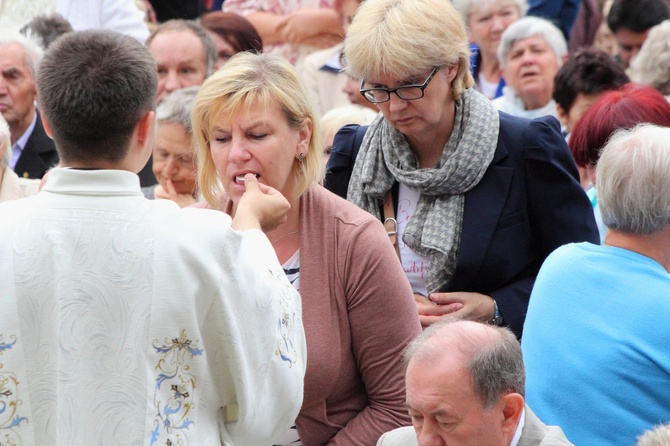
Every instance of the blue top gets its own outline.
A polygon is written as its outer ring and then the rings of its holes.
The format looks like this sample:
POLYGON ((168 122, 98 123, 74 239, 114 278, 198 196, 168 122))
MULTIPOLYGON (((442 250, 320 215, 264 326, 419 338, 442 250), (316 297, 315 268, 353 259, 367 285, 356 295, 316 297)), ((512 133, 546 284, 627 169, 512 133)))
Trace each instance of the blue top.
MULTIPOLYGON (((478 81, 479 71, 479 66, 481 62, 481 54, 479 53, 479 49, 477 45, 471 42, 470 47, 471 52, 470 65, 470 70, 478 89, 479 89, 478 81)), ((490 99, 494 99, 503 95, 503 87, 506 85, 504 80, 501 76, 494 98, 490 99)))
POLYGON ((600 237, 600 241, 603 245, 607 229, 606 225, 604 224, 597 199, 595 185, 586 191, 587 196, 592 204, 594 214, 600 237))
POLYGON ((527 402, 546 424, 559 425, 570 441, 577 445, 602 446, 633 445, 640 434, 658 424, 670 421, 670 328, 670 275, 660 264, 648 257, 620 248, 583 243, 562 246, 546 259, 537 277, 531 296, 524 328, 522 347, 527 374, 526 389, 527 402))

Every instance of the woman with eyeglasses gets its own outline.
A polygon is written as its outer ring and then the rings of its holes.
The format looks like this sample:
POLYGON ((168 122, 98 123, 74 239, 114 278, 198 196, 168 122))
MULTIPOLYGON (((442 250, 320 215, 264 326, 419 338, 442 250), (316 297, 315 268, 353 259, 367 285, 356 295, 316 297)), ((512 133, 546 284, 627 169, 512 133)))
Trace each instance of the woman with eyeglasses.
MULTIPOLYGON (((359 8, 345 39, 345 56, 350 74, 362 80, 360 91, 367 100, 377 104, 381 112, 367 130, 351 172, 347 198, 381 220, 397 221, 399 256, 414 292, 418 312, 424 327, 448 316, 506 325, 521 337, 528 301, 537 272, 545 257, 561 244, 583 241, 598 242, 598 233, 587 197, 579 185, 577 169, 560 131, 558 121, 551 117, 528 120, 497 112, 486 97, 474 90, 469 67, 470 52, 463 21, 450 2, 439 0, 368 0, 359 8)), ((337 163, 341 152, 355 152, 355 138, 336 138, 330 159, 337 163)), ((329 162, 330 176, 339 174, 329 162)))

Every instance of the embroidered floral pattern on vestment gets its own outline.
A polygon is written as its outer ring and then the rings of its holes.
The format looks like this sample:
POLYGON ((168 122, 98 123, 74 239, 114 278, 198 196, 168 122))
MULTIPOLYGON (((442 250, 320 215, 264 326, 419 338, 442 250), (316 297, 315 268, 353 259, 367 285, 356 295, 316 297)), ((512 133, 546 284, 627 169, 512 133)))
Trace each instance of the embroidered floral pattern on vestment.
POLYGON ((274 271, 269 270, 270 274, 276 282, 277 289, 281 290, 281 297, 279 301, 281 310, 280 316, 278 322, 277 345, 275 355, 279 356, 282 361, 286 361, 291 366, 297 362, 298 354, 294 344, 296 333, 295 322, 297 317, 293 310, 296 305, 292 302, 295 297, 292 286, 286 281, 285 277, 280 277, 274 271))
POLYGON ((189 373, 190 367, 189 362, 196 356, 201 356, 205 350, 198 348, 199 341, 194 342, 187 338, 186 330, 181 330, 178 338, 171 339, 165 338, 163 345, 157 345, 159 340, 154 340, 153 346, 157 353, 161 356, 155 368, 160 372, 155 380, 154 405, 157 411, 150 445, 161 443, 167 446, 188 445, 189 441, 187 434, 189 427, 195 423, 188 418, 189 413, 193 410, 194 391, 196 387, 196 377, 189 373))
MULTIPOLYGON (((19 381, 14 373, 10 371, 3 371, 4 364, 0 361, 0 446, 11 446, 23 444, 18 430, 22 423, 28 423, 28 418, 20 416, 19 411, 22 402, 20 398, 19 387, 19 381)), ((0 358, 4 354, 8 353, 17 342, 16 336, 10 335, 10 340, 6 342, 3 338, 3 334, 0 334, 0 358)))

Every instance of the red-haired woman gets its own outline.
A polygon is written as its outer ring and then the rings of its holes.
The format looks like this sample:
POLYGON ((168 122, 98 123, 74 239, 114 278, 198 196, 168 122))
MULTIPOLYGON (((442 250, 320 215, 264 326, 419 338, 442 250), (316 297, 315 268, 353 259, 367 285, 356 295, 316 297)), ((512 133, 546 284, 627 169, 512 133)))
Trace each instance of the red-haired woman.
POLYGON ((638 124, 647 123, 670 127, 670 105, 663 95, 653 88, 645 85, 637 84, 627 84, 619 90, 607 93, 594 103, 584 115, 578 121, 571 134, 569 144, 577 165, 586 169, 589 178, 594 187, 588 190, 587 194, 591 200, 602 242, 604 238, 606 228, 603 223, 597 203, 596 190, 596 167, 602 148, 615 130, 623 128, 631 128, 638 124))

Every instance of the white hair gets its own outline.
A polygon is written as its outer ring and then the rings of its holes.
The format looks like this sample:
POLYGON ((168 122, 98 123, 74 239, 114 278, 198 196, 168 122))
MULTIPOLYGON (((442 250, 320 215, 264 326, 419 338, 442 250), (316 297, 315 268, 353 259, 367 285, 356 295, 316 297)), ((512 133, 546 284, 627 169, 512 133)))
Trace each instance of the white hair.
POLYGON ((505 69, 510 49, 515 41, 525 39, 534 36, 541 36, 552 49, 560 66, 563 59, 568 52, 567 43, 562 33, 557 27, 547 20, 541 18, 528 16, 524 17, 513 23, 503 32, 497 54, 498 60, 501 66, 505 69))
POLYGON ((156 109, 156 118, 157 122, 172 122, 180 124, 190 134, 192 134, 191 111, 200 86, 192 86, 184 88, 177 89, 169 93, 158 105, 156 109))
POLYGON ((0 113, 0 152, 3 154, 0 158, 0 168, 3 169, 7 166, 10 160, 12 155, 11 144, 10 132, 9 127, 4 117, 0 113))
POLYGON ((15 44, 19 44, 23 48, 25 57, 25 62, 33 78, 36 79, 40 63, 45 52, 36 39, 22 35, 18 32, 0 32, 0 47, 4 47, 15 44))
POLYGON ((665 20, 651 29, 637 56, 631 63, 628 72, 629 76, 633 82, 638 82, 652 87, 658 90, 665 95, 670 94, 670 20, 665 20))
POLYGON ((670 424, 661 424, 652 429, 647 431, 642 435, 638 437, 638 441, 635 446, 670 446, 670 424))
POLYGON ((633 128, 619 130, 612 135, 603 149, 596 168, 596 188, 603 221, 607 227, 630 234, 641 235, 652 234, 663 230, 670 222, 670 128, 647 124, 640 124, 633 128))

